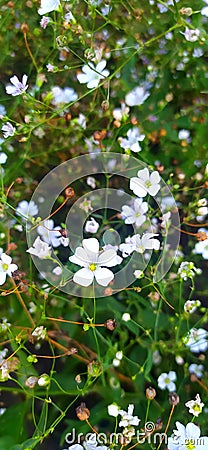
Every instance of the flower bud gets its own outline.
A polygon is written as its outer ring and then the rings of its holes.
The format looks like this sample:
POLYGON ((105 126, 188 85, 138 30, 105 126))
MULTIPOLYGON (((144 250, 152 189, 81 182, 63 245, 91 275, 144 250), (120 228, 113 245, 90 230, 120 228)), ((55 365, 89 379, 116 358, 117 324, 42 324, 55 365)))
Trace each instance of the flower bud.
POLYGON ((169 394, 169 401, 171 405, 175 406, 179 403, 180 399, 178 395, 176 394, 178 393, 172 392, 169 394))
POLYGON ((154 399, 156 395, 156 391, 153 387, 149 386, 146 390, 146 397, 148 400, 152 400, 154 399))
POLYGON ((104 326, 109 330, 112 331, 116 328, 117 324, 115 320, 116 319, 109 319, 105 322, 104 326))
POLYGON ((88 408, 87 408, 85 403, 82 402, 76 409, 76 413, 79 420, 84 421, 86 421, 90 416, 90 412, 88 408))
POLYGON ((45 387, 49 385, 50 383, 50 378, 48 374, 43 374, 39 377, 38 381, 38 385, 42 387, 45 387))

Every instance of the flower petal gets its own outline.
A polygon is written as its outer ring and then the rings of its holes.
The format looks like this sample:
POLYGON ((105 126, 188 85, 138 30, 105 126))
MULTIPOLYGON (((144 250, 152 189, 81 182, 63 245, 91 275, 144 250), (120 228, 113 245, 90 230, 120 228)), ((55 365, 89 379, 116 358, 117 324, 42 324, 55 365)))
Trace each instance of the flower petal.
POLYGON ((99 255, 98 260, 99 265, 102 266, 112 267, 115 266, 115 257, 117 256, 115 250, 111 249, 107 250, 106 250, 99 255))
POLYGON ((6 272, 0 272, 0 285, 3 285, 5 283, 6 279, 6 272))
POLYGON ((134 193, 136 195, 139 197, 145 197, 147 195, 147 191, 144 187, 141 182, 137 177, 134 177, 130 179, 130 188, 134 193))
POLYGON ((149 172, 148 168, 144 168, 144 169, 138 171, 137 176, 143 180, 144 181, 150 180, 149 179, 149 172))
POLYGON ((87 287, 92 284, 94 277, 94 272, 86 268, 81 268, 83 269, 77 270, 79 271, 75 273, 73 279, 74 282, 82 286, 87 287))
POLYGON ((4 253, 1 254, 1 259, 4 264, 10 265, 12 260, 12 258, 8 255, 4 253))
POLYGON ((82 243, 83 247, 89 255, 90 254, 98 254, 99 252, 99 241, 95 238, 91 238, 87 239, 84 239, 82 243))
POLYGON ((186 435, 188 439, 193 439, 197 441, 200 436, 200 428, 193 423, 191 423, 191 422, 187 424, 186 429, 186 435))
POLYGON ((9 269, 8 267, 7 273, 10 277, 12 273, 18 269, 18 266, 15 264, 10 264, 9 269))
POLYGON ((101 285, 106 287, 114 278, 114 276, 113 272, 106 268, 104 268, 98 267, 95 271, 94 273, 97 283, 101 285))

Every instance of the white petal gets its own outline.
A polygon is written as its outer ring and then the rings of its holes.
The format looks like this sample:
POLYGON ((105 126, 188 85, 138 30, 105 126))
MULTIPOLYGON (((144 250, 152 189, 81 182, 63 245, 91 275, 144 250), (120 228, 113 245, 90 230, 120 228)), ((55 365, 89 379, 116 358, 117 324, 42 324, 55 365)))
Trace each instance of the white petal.
POLYGON ((104 268, 98 267, 94 272, 97 283, 103 286, 107 286, 114 278, 114 276, 113 272, 106 268, 104 268))
POLYGON ((16 87, 18 88, 19 86, 19 80, 17 76, 15 74, 14 76, 10 78, 11 83, 16 87))
POLYGON ((114 249, 109 249, 100 254, 98 258, 98 262, 100 266, 102 266, 113 267, 115 264, 115 258, 117 255, 114 249))
POLYGON ((88 287, 88 286, 92 284, 94 277, 94 272, 86 268, 83 268, 74 274, 73 281, 78 284, 82 286, 88 287))
POLYGON ((96 67, 96 71, 101 73, 106 66, 106 61, 105 60, 101 60, 97 65, 96 67))
POLYGON ((147 190, 141 185, 141 181, 136 177, 134 177, 130 179, 130 188, 134 193, 136 195, 139 197, 145 197, 147 194, 147 190))
POLYGON ((89 79, 88 75, 83 74, 79 73, 81 74, 77 74, 77 77, 78 81, 82 84, 87 83, 89 79))
POLYGON ((12 273, 18 269, 18 266, 15 264, 10 264, 9 269, 8 267, 7 273, 10 277, 12 273))
POLYGON ((8 255, 4 253, 1 254, 1 259, 4 264, 10 265, 12 260, 12 258, 8 255))
POLYGON ((91 238, 87 239, 84 239, 82 243, 83 246, 86 251, 90 253, 98 254, 99 252, 99 241, 95 238, 91 238))
POLYGON ((0 285, 3 285, 5 283, 6 279, 6 272, 0 272, 0 285))
POLYGON ((22 83, 25 87, 27 82, 28 77, 25 73, 22 78, 22 83))
POLYGON ((156 185, 153 185, 148 188, 148 192, 151 196, 155 196, 158 192, 160 189, 160 185, 158 184, 154 184, 156 185))
POLYGON ((187 424, 186 429, 186 435, 188 439, 189 439, 193 438, 191 439, 197 440, 200 436, 200 428, 194 424, 190 422, 190 423, 187 424))
POLYGON ((148 168, 144 168, 144 169, 138 171, 137 176, 143 180, 144 181, 150 180, 149 179, 149 172, 148 168))
POLYGON ((87 87, 90 89, 96 88, 98 86, 100 79, 101 78, 96 78, 92 79, 92 80, 88 82, 87 87))
POLYGON ((159 171, 153 171, 150 176, 150 182, 153 184, 157 184, 159 183, 161 178, 158 172, 159 171))

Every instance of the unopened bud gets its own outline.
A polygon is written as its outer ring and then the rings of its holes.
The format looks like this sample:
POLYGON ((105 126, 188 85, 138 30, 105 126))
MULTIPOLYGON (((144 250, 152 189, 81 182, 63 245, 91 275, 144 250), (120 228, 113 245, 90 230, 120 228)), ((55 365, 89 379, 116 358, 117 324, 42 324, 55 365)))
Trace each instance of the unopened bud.
POLYGON ((180 399, 178 395, 176 394, 178 393, 173 392, 172 394, 172 391, 169 395, 169 400, 170 404, 175 406, 179 403, 180 399))
POLYGON ((79 405, 76 409, 76 412, 78 419, 82 421, 86 421, 90 416, 90 412, 88 408, 87 408, 85 403, 81 403, 80 406, 79 405))
POLYGON ((188 7, 184 7, 180 9, 180 12, 182 15, 191 16, 193 12, 192 8, 188 7))
POLYGON ((155 424, 155 430, 159 430, 162 429, 163 425, 162 419, 160 418, 158 418, 155 423, 154 426, 155 424))
POLYGON ((105 111, 109 109, 109 101, 107 100, 103 100, 101 104, 101 108, 105 111))
POLYGON ((98 377, 102 372, 102 367, 99 362, 95 361, 93 361, 89 363, 87 367, 88 371, 88 374, 93 377, 98 377))
POLYGON ((196 235, 197 240, 199 241, 203 241, 208 239, 208 235, 204 232, 198 232, 196 235))
POLYGON ((102 130, 100 131, 95 131, 93 135, 94 139, 98 141, 102 141, 106 136, 107 132, 106 130, 102 130))
POLYGON ((73 197, 75 193, 74 194, 74 189, 70 187, 69 187, 65 189, 65 196, 68 198, 72 198, 73 197))
POLYGON ((38 381, 38 385, 42 387, 48 386, 50 383, 50 378, 48 374, 43 374, 39 377, 38 381))
POLYGON ((117 324, 115 320, 116 319, 109 319, 105 322, 104 326, 109 330, 112 331, 116 328, 117 324))
POLYGON ((29 26, 25 23, 24 22, 21 26, 21 31, 25 34, 26 32, 27 34, 29 30, 29 26))
POLYGON ((155 398, 156 394, 156 390, 152 387, 151 386, 147 388, 146 391, 146 398, 149 400, 153 400, 155 398))

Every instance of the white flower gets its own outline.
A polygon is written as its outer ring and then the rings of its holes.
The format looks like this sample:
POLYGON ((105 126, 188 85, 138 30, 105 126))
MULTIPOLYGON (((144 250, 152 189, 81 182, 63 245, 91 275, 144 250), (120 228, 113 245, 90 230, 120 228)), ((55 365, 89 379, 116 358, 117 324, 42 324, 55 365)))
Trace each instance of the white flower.
POLYGON ((175 380, 176 382, 176 372, 172 371, 168 372, 170 373, 162 373, 158 378, 158 387, 162 390, 168 389, 170 393, 176 391, 176 386, 174 382, 175 380))
POLYGON ((144 277, 144 272, 140 270, 135 270, 134 273, 135 278, 139 279, 144 277))
POLYGON ((83 202, 81 204, 80 202, 79 208, 83 210, 88 214, 88 212, 93 210, 93 208, 91 204, 91 200, 87 200, 87 198, 84 198, 83 202))
POLYGON ((194 363, 192 363, 189 367, 188 369, 190 374, 195 374, 198 378, 202 378, 203 374, 204 366, 200 364, 198 365, 194 363))
POLYGON ((33 245, 33 247, 31 247, 27 250, 26 251, 32 255, 39 257, 40 259, 44 259, 50 257, 51 255, 51 247, 46 243, 42 241, 41 240, 39 235, 34 242, 33 245))
POLYGON ((181 129, 178 133, 178 138, 181 140, 188 140, 190 136, 190 131, 185 129, 181 129))
POLYGON ((127 412, 123 410, 119 410, 118 412, 120 416, 121 415, 122 418, 120 422, 119 421, 119 426, 122 427, 128 427, 129 425, 138 426, 138 425, 140 421, 141 420, 137 417, 139 416, 133 416, 134 405, 133 404, 129 404, 127 412))
POLYGON ((184 34, 186 40, 190 42, 194 42, 197 41, 200 35, 200 30, 198 29, 189 29, 188 27, 185 28, 185 32, 181 34, 184 34))
POLYGON ((5 164, 7 160, 7 156, 4 152, 0 152, 0 164, 5 164))
POLYGON ((185 302, 184 307, 184 311, 190 314, 194 313, 201 304, 202 303, 198 300, 189 300, 185 302))
POLYGON ((72 102, 77 100, 78 96, 78 94, 73 90, 75 89, 67 87, 63 88, 63 89, 58 86, 54 86, 52 89, 53 98, 51 103, 55 106, 57 106, 63 103, 64 104, 72 102))
POLYGON ((173 430, 173 436, 168 438, 168 450, 207 450, 208 446, 208 437, 200 437, 200 428, 193 423, 187 423, 186 427, 177 421, 176 426, 177 430, 173 430))
MULTIPOLYGON (((208 239, 205 239, 205 240, 197 242, 193 251, 193 253, 197 254, 201 254, 203 258, 207 260, 208 258, 208 239)), ((207 230, 203 228, 201 229, 199 229, 198 232, 203 232, 207 234, 208 237, 208 230, 207 230)))
POLYGON ((6 254, 5 253, 1 253, 0 262, 0 285, 2 285, 5 283, 6 279, 6 275, 10 276, 11 277, 13 272, 17 270, 18 268, 18 266, 17 265, 12 263, 12 258, 6 254))
POLYGON ((168 226, 170 222, 171 213, 169 210, 166 214, 165 212, 161 218, 160 218, 162 222, 161 222, 160 226, 162 227, 160 228, 166 229, 168 226))
POLYGON ((108 413, 110 416, 117 417, 119 413, 119 408, 117 404, 113 403, 113 404, 108 405, 108 413))
POLYGON ((142 225, 146 220, 146 216, 145 214, 148 210, 148 203, 143 201, 141 198, 134 199, 134 203, 133 207, 131 207, 127 205, 122 206, 121 216, 124 220, 126 225, 127 224, 134 224, 135 222, 136 227, 138 227, 142 225))
POLYGON ((90 219, 90 220, 86 222, 85 228, 84 228, 86 232, 91 233, 96 233, 100 225, 99 224, 93 217, 91 218, 90 219))
POLYGON ((125 103, 129 106, 135 106, 143 104, 145 100, 149 97, 150 93, 145 91, 144 87, 135 87, 132 91, 127 94, 125 98, 125 103))
POLYGON ((191 348, 189 349, 194 353, 204 352, 207 350, 208 346, 208 342, 207 337, 208 337, 208 333, 205 329, 201 328, 198 329, 194 328, 190 330, 190 331, 185 342, 187 347, 191 348))
POLYGON ((94 189, 96 188, 96 181, 94 177, 90 177, 90 175, 87 179, 87 181, 86 181, 88 185, 94 189))
POLYGON ((124 117, 128 117, 129 109, 123 101, 121 104, 121 108, 118 108, 114 109, 112 115, 113 113, 113 118, 118 121, 121 121, 124 117))
POLYGON ((30 202, 25 201, 27 200, 22 200, 22 201, 18 203, 18 205, 16 209, 16 213, 17 215, 22 217, 22 220, 26 220, 38 214, 38 207, 32 199, 30 202))
POLYGON ((96 66, 96 68, 90 61, 89 65, 85 65, 81 68, 83 73, 77 74, 77 78, 78 80, 81 84, 86 83, 87 83, 87 87, 90 89, 95 88, 98 86, 100 80, 106 77, 108 77, 109 73, 109 71, 104 69, 106 65, 106 61, 105 60, 101 60, 96 66))
POLYGON ((188 278, 192 279, 196 274, 200 274, 201 272, 201 270, 196 268, 192 262, 183 261, 180 265, 180 266, 178 270, 178 274, 180 277, 182 279, 186 281, 188 278))
POLYGON ((4 138, 7 139, 5 138, 13 136, 16 130, 15 126, 14 128, 13 126, 10 122, 6 122, 2 127, 1 129, 3 133, 4 138))
POLYGON ((145 136, 144 134, 140 134, 139 128, 135 127, 133 129, 129 129, 127 133, 127 138, 121 138, 123 137, 118 138, 118 140, 120 144, 121 147, 125 149, 129 149, 136 153, 141 151, 142 149, 139 144, 139 142, 144 140, 145 136))
POLYGON ((201 400, 201 399, 198 393, 195 398, 195 400, 191 400, 185 403, 185 406, 189 408, 189 413, 193 414, 194 416, 198 417, 199 415, 202 411, 204 404, 201 400))
POLYGON ((15 96, 20 95, 26 91, 28 87, 27 82, 28 77, 27 76, 25 73, 22 78, 22 82, 21 83, 16 75, 15 75, 9 79, 12 84, 7 85, 6 88, 6 93, 10 95, 15 96))
POLYGON ((73 281, 78 284, 82 286, 90 286, 95 278, 98 284, 102 286, 107 286, 114 278, 113 272, 104 267, 112 267, 117 264, 116 259, 117 254, 115 250, 111 249, 102 251, 99 251, 99 241, 95 238, 91 238, 82 240, 82 247, 77 247, 75 253, 76 254, 68 258, 71 262, 79 265, 84 268, 79 270, 74 274, 73 281))
POLYGON ((61 235, 59 230, 61 230, 61 227, 59 226, 54 227, 54 223, 53 219, 48 219, 43 222, 43 224, 37 227, 37 231, 45 243, 46 242, 48 245, 49 243, 55 248, 61 245, 61 235))
POLYGON ((125 243, 120 244, 119 249, 121 252, 122 250, 122 256, 125 257, 129 256, 133 251, 135 251, 141 254, 142 254, 147 250, 159 250, 160 246, 160 242, 158 239, 154 239, 154 236, 157 236, 157 234, 149 233, 144 233, 140 238, 140 234, 136 234, 131 237, 127 237, 125 241, 125 243))
POLYGON ((37 340, 44 340, 47 334, 47 329, 43 326, 40 326, 36 327, 32 333, 31 332, 32 336, 33 336, 37 338, 37 340))
POLYGON ((41 6, 38 10, 38 14, 41 15, 43 15, 58 9, 60 6, 60 0, 41 0, 41 6))
POLYGON ((208 6, 206 6, 201 9, 201 14, 204 16, 208 17, 208 6))
POLYGON ((125 322, 129 322, 127 321, 131 320, 131 317, 129 313, 124 313, 122 316, 122 320, 125 322))
POLYGON ((132 177, 130 180, 130 188, 134 193, 136 196, 140 197, 144 197, 148 194, 152 196, 155 196, 158 192, 160 188, 160 184, 159 183, 161 178, 158 172, 159 171, 153 171, 150 175, 148 168, 144 168, 144 169, 138 171, 137 173, 137 177, 132 177))
POLYGON ((52 271, 52 273, 53 273, 58 276, 60 276, 62 274, 62 270, 60 266, 56 266, 52 271))
POLYGON ((41 18, 40 25, 43 29, 47 29, 46 28, 49 22, 51 22, 51 18, 46 16, 44 16, 41 18))

